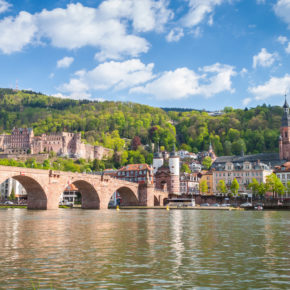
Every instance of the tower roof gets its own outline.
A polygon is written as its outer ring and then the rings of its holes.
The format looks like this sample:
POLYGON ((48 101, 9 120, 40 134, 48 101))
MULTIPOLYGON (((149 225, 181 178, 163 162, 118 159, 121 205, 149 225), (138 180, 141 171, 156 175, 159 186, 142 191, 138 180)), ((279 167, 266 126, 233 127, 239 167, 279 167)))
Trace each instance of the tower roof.
POLYGON ((282 127, 290 127, 290 122, 289 107, 287 100, 287 97, 285 93, 285 102, 283 106, 284 110, 284 112, 282 118, 282 127))
POLYGON ((285 93, 285 102, 283 106, 283 108, 289 108, 289 106, 287 100, 287 96, 285 93))

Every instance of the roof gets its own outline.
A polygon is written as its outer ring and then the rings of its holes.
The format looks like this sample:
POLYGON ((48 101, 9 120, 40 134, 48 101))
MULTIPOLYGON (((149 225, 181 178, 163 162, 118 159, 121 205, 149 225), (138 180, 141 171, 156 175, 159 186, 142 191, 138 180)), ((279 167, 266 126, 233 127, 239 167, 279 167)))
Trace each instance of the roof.
POLYGON ((130 164, 126 166, 125 166, 118 170, 121 171, 131 171, 144 170, 148 169, 146 170, 152 170, 152 169, 149 165, 145 164, 130 164))
POLYGON ((242 163, 247 161, 250 162, 257 162, 259 161, 268 165, 269 165, 270 163, 271 167, 277 166, 282 164, 286 161, 284 160, 280 160, 279 155, 279 153, 261 153, 257 154, 248 155, 240 156, 223 156, 217 157, 217 158, 213 163, 212 167, 214 168, 218 166, 219 164, 223 164, 228 162, 237 163, 242 163))
POLYGON ((290 172, 290 162, 287 162, 281 165, 282 166, 278 166, 275 168, 275 172, 290 172))

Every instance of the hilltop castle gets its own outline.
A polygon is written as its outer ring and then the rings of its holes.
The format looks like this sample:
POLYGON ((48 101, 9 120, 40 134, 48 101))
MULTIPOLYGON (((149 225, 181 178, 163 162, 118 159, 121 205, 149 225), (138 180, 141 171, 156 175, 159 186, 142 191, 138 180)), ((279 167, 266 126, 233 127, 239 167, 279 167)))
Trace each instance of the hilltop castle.
POLYGON ((0 135, 0 152, 3 154, 15 155, 24 154, 36 154, 54 152, 59 156, 65 156, 74 158, 97 159, 102 159, 108 156, 112 153, 112 150, 99 146, 94 146, 90 144, 86 144, 81 141, 81 133, 72 133, 64 132, 48 134, 43 134, 40 136, 34 136, 33 128, 13 128, 11 135, 6 134, 0 135))

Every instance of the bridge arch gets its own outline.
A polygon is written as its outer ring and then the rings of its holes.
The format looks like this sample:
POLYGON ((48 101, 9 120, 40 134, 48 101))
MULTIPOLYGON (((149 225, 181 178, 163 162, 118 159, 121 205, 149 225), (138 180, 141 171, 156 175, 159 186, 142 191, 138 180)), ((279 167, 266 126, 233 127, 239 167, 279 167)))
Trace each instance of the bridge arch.
POLYGON ((47 195, 44 189, 40 183, 35 179, 29 176, 25 175, 13 175, 8 177, 16 180, 23 186, 27 193, 27 208, 30 209, 47 209, 47 205, 48 201, 47 195))
POLYGON ((116 193, 117 191, 120 197, 120 205, 125 206, 135 206, 139 204, 138 196, 138 192, 133 188, 131 188, 127 186, 122 186, 115 188, 110 197, 111 198, 115 191, 116 193))
POLYGON ((77 187, 77 188, 80 193, 81 193, 82 207, 82 208, 87 209, 100 209, 100 198, 98 193, 93 185, 87 181, 83 180, 77 180, 70 183, 73 184, 77 187))

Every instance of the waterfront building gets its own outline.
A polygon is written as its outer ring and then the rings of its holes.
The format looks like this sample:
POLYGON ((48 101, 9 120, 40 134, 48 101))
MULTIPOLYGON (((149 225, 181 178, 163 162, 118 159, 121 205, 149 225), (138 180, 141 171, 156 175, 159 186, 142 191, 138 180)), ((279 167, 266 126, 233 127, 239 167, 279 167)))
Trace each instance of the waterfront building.
POLYGON ((199 181, 200 194, 203 195, 213 195, 213 174, 211 170, 202 170, 201 173, 201 177, 199 181), (200 184, 205 180, 206 181, 208 189, 207 192, 201 192, 201 188, 200 184))
POLYGON ((25 200, 27 199, 27 195, 26 191, 22 185, 16 180, 11 178, 9 178, 1 184, 0 185, 0 192, 1 200, 7 200, 12 193, 13 192, 14 192, 15 198, 18 200, 25 200))
POLYGON ((280 166, 277 166, 274 171, 274 172, 281 181, 285 187, 286 188, 286 192, 284 196, 285 197, 289 198, 290 196, 290 192, 287 192, 287 185, 290 181, 290 163, 289 161, 280 166))
POLYGON ((146 164, 131 164, 126 166, 125 166, 118 170, 116 173, 115 177, 119 179, 126 180, 132 182, 136 182, 140 184, 147 183, 152 184, 154 183, 153 172, 153 168, 146 164))
POLYGON ((80 193, 74 184, 69 184, 71 185, 68 185, 63 193, 61 194, 60 199, 60 203, 63 204, 72 204, 72 205, 76 203, 77 202, 81 202, 81 195, 80 193))
POLYGON ((160 190, 167 191, 171 194, 180 195, 180 158, 177 154, 175 150, 175 145, 173 151, 169 154, 164 155, 159 151, 154 154, 153 163, 153 170, 154 176, 155 188, 160 190))
POLYGON ((239 184, 239 192, 243 193, 246 192, 252 192, 248 188, 249 183, 251 183, 254 177, 260 184, 261 182, 266 183, 266 177, 272 173, 273 171, 270 166, 266 164, 259 161, 257 162, 252 162, 246 161, 241 163, 237 162, 227 162, 223 165, 219 164, 216 168, 213 169, 213 194, 219 194, 217 187, 220 180, 224 180, 230 192, 230 187, 233 180, 236 179, 239 184))
POLYGON ((190 195, 194 195, 199 193, 199 182, 201 175, 198 173, 185 173, 187 172, 180 174, 180 194, 190 195))
POLYGON ((37 154, 55 152, 59 156, 66 156, 74 158, 95 159, 101 160, 110 156, 113 154, 113 150, 99 146, 95 146, 81 142, 81 133, 75 133, 63 132, 47 134, 43 134, 40 136, 34 136, 33 128, 13 128, 11 134, 0 135, 0 151, 3 157, 9 157, 9 155, 30 154, 37 154))

